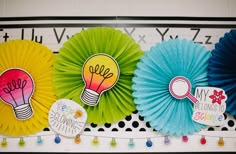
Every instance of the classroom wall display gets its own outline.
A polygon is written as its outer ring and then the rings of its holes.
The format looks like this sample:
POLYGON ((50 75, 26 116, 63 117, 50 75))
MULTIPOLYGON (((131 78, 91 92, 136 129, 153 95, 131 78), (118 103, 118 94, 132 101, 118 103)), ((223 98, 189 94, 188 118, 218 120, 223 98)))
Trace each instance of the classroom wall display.
MULTIPOLYGON (((27 134, 18 134, 14 136, 4 133, 6 129, 0 133, 0 151, 17 151, 66 152, 107 152, 112 151, 119 152, 140 151, 149 152, 168 151, 166 152, 184 151, 187 149, 190 151, 235 151, 236 125, 236 117, 224 107, 230 99, 230 94, 227 94, 227 88, 215 86, 215 89, 209 89, 212 85, 207 85, 205 78, 207 74, 196 76, 187 80, 180 80, 184 83, 190 82, 192 87, 191 93, 188 93, 184 99, 178 99, 175 95, 170 93, 168 87, 171 80, 173 88, 171 92, 180 92, 174 87, 183 75, 176 70, 177 74, 171 77, 166 84, 166 92, 170 98, 177 103, 183 102, 189 105, 188 120, 196 124, 201 128, 187 133, 181 129, 178 130, 173 128, 174 133, 168 133, 159 129, 161 122, 166 121, 162 126, 163 129, 170 128, 168 125, 168 120, 164 118, 158 122, 148 119, 143 111, 145 107, 140 108, 140 106, 134 103, 137 98, 145 95, 141 88, 140 93, 133 98, 133 91, 131 82, 137 82, 138 76, 146 76, 156 78, 155 74, 150 75, 146 72, 137 76, 134 74, 135 70, 141 70, 145 69, 137 62, 145 62, 141 59, 150 54, 153 47, 161 48, 166 50, 170 47, 166 42, 173 42, 176 46, 172 50, 168 52, 169 56, 177 51, 178 43, 182 43, 191 48, 185 52, 188 57, 200 54, 195 60, 200 64, 198 69, 190 67, 198 73, 202 72, 197 70, 205 68, 205 63, 213 54, 216 45, 225 34, 236 28, 236 20, 224 18, 181 18, 155 17, 75 17, 39 18, 24 17, 20 18, 2 18, 0 24, 0 42, 3 44, 12 40, 29 40, 48 47, 53 56, 49 56, 47 60, 56 62, 57 69, 53 70, 56 76, 50 84, 50 88, 56 86, 51 84, 57 84, 55 92, 58 96, 51 95, 48 99, 55 103, 59 99, 70 99, 83 107, 87 113, 87 120, 84 125, 78 136, 72 137, 68 137, 59 133, 48 124, 38 132, 27 134), (95 66, 93 69, 86 66, 86 62, 97 56, 104 56, 111 59, 120 71, 116 82, 111 89, 104 91, 94 104, 86 103, 81 94, 86 88, 82 73, 83 67, 88 68, 87 71, 100 70, 95 66), (120 102, 121 97, 125 103, 129 103, 134 102, 131 110, 115 121, 111 120, 93 120, 99 117, 95 109, 100 109, 100 107, 109 108, 107 117, 112 119, 109 115, 116 114, 112 107, 114 102, 120 102), (210 125, 191 116, 195 111, 198 112, 212 111, 212 115, 217 114, 224 119, 224 123, 210 125), (100 32, 99 37, 95 37, 91 30, 107 27, 112 34, 118 32, 126 37, 123 41, 111 37, 105 39, 100 37, 108 34, 104 31, 100 32), (126 46, 122 46, 130 39, 134 46, 126 53, 112 51, 119 44, 124 44, 119 46, 119 50, 124 50, 126 46), (96 47, 96 38, 105 47, 102 52, 92 52, 96 47), (108 92, 112 93, 115 91, 111 101, 106 101, 110 106, 101 106, 101 102, 106 102, 104 98, 108 98, 108 92), (193 105, 198 101, 206 96, 210 97, 204 103, 203 99, 200 105, 193 105), (75 48, 88 49, 85 53, 75 53, 75 48), (222 106, 222 112, 213 112, 214 106, 218 107, 222 106), (204 48, 204 55, 199 53, 203 50, 192 50, 192 45, 198 49, 204 48), (221 95, 221 105, 214 99, 221 95), (200 79, 201 76, 204 80, 193 83, 193 79, 200 79), (62 83, 73 78, 73 83, 62 83), (197 88, 196 84, 205 83, 197 88), (118 44, 111 44, 112 39, 118 44), (88 36, 93 39, 83 39, 88 36), (130 62, 135 58, 135 64, 130 62), (88 118, 93 114, 92 119, 88 118), (87 48, 88 43, 91 48, 87 48), (127 87, 127 91, 122 89, 127 87), (120 53, 120 59, 117 54, 120 53), (131 71, 128 66, 132 67, 131 71), (70 59, 74 62, 70 63, 70 59)), ((43 76, 43 73, 38 73, 22 68, 28 74, 32 76, 32 80, 35 86, 34 93, 37 93, 37 77, 43 76)), ((159 56, 155 57, 154 55, 148 56, 156 63, 161 60, 161 56, 165 56, 167 52, 158 52, 159 56)), ((10 112, 12 112, 12 118, 17 119, 11 106, 2 101, 0 105, 8 107, 10 112)), ((32 119, 37 111, 32 103, 32 119)), ((165 114, 170 116, 177 113, 170 110, 165 114)), ((168 57, 163 64, 172 63, 176 60, 168 61, 168 57)), ((1 70, 1 75, 9 69, 5 68, 1 70)), ((184 58, 179 57, 179 62, 183 62, 184 58)), ((33 102, 35 94, 33 94, 30 98, 33 102)), ((1 59, 0 68, 4 64, 1 59)), ((190 66, 198 66, 193 62, 190 66)), ((4 127, 1 122, 0 131, 4 127)), ((183 114, 177 114, 176 118, 181 116, 183 114)), ((149 84, 143 83, 144 88, 149 84)), ((42 94, 45 94, 47 90, 43 90, 42 94)), ((185 112, 184 105, 181 111, 185 112)), ((0 55, 6 53, 1 51, 0 55)), ((27 64, 25 60, 22 64, 27 64)), ((41 68, 38 64, 36 68, 41 68)), ((1 120, 6 124, 6 120, 1 120)), ((175 64, 170 66, 179 66, 175 64)), ((181 84, 184 86, 190 84, 181 84)), ((186 58, 185 54, 181 55, 186 58)), ((169 65, 164 65, 168 68, 169 65)))

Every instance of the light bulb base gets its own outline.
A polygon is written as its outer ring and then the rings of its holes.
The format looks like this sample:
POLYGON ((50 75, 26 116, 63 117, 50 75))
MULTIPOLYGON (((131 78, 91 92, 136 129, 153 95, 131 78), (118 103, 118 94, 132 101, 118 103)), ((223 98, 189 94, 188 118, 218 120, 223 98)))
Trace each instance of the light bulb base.
POLYGON ((87 89, 85 88, 82 93, 81 98, 82 101, 87 105, 92 106, 96 106, 98 103, 98 99, 99 101, 100 94, 90 89, 87 89))
POLYGON ((22 105, 21 105, 17 107, 14 108, 15 115, 17 119, 21 120, 25 120, 31 117, 33 113, 32 109, 30 105, 31 104, 24 104, 22 105))

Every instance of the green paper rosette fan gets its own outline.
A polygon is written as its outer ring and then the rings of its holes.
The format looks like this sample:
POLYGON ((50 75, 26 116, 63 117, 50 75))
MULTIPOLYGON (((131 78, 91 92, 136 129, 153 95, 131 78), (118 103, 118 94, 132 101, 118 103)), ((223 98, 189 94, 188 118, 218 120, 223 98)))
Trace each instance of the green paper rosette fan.
POLYGON ((135 110, 135 106, 132 95, 132 79, 136 65, 143 53, 138 44, 128 35, 120 31, 110 27, 97 27, 95 28, 90 28, 82 31, 76 34, 66 42, 64 44, 62 48, 60 49, 54 64, 53 80, 56 93, 59 98, 68 98, 78 103, 84 107, 88 115, 87 123, 91 123, 100 124, 117 122, 129 115, 135 110))

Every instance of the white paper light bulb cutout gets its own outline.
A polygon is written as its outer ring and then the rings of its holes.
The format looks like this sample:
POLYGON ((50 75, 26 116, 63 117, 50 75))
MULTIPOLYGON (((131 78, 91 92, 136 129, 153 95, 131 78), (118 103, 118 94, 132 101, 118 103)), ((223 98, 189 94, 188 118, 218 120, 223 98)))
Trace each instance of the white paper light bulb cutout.
POLYGON ((119 78, 120 72, 119 67, 116 61, 110 56, 106 54, 95 54, 87 59, 83 67, 83 80, 85 84, 85 87, 81 95, 81 100, 86 104, 90 106, 94 106, 98 104, 99 100, 100 97, 103 92, 108 90, 114 86, 118 80, 119 78))
POLYGON ((79 134, 83 129, 87 119, 87 114, 85 110, 85 109, 75 102, 71 100, 67 99, 59 99, 53 104, 49 112, 49 117, 48 115, 49 123, 50 125, 53 130, 59 134, 66 137, 72 137, 72 138, 79 134))
POLYGON ((18 120, 24 120, 28 119, 33 115, 33 111, 31 107, 30 100, 31 96, 33 95, 34 89, 34 83, 32 77, 25 71, 20 69, 14 68, 12 69, 7 70, 1 74, 0 79, 0 95, 2 100, 8 104, 12 106, 15 115, 18 120))

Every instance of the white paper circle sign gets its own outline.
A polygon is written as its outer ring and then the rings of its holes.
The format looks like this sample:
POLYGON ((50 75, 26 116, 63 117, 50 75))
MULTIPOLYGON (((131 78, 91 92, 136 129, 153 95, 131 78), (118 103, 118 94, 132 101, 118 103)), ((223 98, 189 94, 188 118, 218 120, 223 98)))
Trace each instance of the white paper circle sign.
POLYGON ((87 114, 83 107, 80 106, 80 105, 73 101, 68 99, 59 99, 53 104, 49 112, 49 118, 48 116, 49 122, 49 123, 52 129, 59 134, 64 136, 67 137, 74 137, 80 133, 82 131, 87 119, 87 114))

